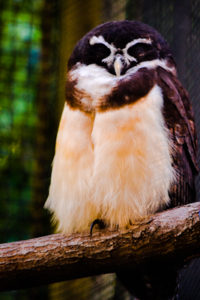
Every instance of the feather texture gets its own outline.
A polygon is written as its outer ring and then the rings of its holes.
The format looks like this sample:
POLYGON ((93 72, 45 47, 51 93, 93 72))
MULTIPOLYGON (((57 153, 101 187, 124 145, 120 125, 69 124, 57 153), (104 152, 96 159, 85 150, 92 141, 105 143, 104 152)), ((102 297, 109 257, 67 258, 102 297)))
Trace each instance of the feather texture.
POLYGON ((59 221, 59 229, 65 232, 81 231, 87 230, 90 223, 97 218, 103 218, 110 226, 118 225, 122 227, 129 225, 129 221, 133 222, 158 210, 169 203, 169 198, 168 194, 171 184, 175 179, 174 170, 171 163, 171 147, 169 133, 165 126, 162 114, 163 98, 159 86, 154 86, 147 95, 135 103, 115 110, 110 110, 103 112, 97 112, 94 117, 81 111, 72 109, 66 104, 63 113, 57 139, 56 153, 53 164, 52 177, 49 195, 46 205, 55 215, 55 219, 59 221))
POLYGON ((54 157, 49 196, 46 202, 45 207, 51 210, 54 214, 53 218, 56 223, 58 221, 58 230, 62 230, 64 232, 71 232, 81 230, 83 231, 87 229, 92 218, 97 218, 97 207, 92 203, 90 185, 92 174, 92 167, 94 159, 93 148, 91 137, 93 122, 92 118, 81 111, 73 110, 66 104, 65 104, 58 132, 56 146, 56 152, 54 157))
POLYGON ((195 201, 195 176, 198 172, 197 157, 197 140, 195 127, 193 114, 190 102, 187 93, 178 80, 176 76, 160 67, 157 70, 158 83, 162 90, 164 98, 163 114, 165 119, 166 125, 171 133, 174 147, 173 156, 173 166, 176 171, 177 177, 177 181, 172 186, 170 192, 170 199, 171 197, 170 207, 186 204, 195 201))

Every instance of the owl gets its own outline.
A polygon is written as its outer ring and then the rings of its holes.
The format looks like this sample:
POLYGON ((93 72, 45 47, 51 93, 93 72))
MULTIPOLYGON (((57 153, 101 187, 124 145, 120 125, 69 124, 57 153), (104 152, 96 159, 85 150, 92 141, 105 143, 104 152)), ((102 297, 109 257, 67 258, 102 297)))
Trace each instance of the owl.
POLYGON ((54 219, 58 225, 58 230, 67 233, 87 231, 93 222, 102 223, 112 228, 116 226, 120 228, 126 227, 142 218, 161 210, 195 201, 195 193, 194 178, 198 170, 196 158, 197 142, 193 115, 187 93, 177 78, 176 66, 168 45, 159 33, 148 25, 134 21, 107 22, 95 28, 88 33, 77 43, 69 60, 66 87, 66 99, 57 136, 55 158, 54 156, 49 196, 45 205, 53 214, 54 219))
MULTIPOLYGON (((156 30, 145 24, 135 21, 119 21, 106 23, 96 27, 84 36, 76 45, 69 60, 66 87, 66 99, 57 136, 55 158, 54 156, 49 196, 44 206, 52 212, 54 220, 58 225, 58 230, 64 233, 83 232, 88 232, 95 224, 108 226, 112 228, 125 228, 143 218, 158 211, 195 201, 195 190, 194 179, 198 171, 196 156, 197 146, 195 127, 191 106, 188 98, 188 94, 177 78, 176 66, 167 42, 163 38, 156 30)), ((120 278, 131 288, 134 280, 136 294, 142 299, 169 299, 168 295, 161 294, 164 285, 168 291, 174 289, 176 276, 172 268, 166 265, 150 267, 131 275, 127 272, 119 274, 120 278), (155 281, 156 286, 160 286, 160 290, 153 288, 155 281), (144 277, 149 279, 144 283, 144 277)))

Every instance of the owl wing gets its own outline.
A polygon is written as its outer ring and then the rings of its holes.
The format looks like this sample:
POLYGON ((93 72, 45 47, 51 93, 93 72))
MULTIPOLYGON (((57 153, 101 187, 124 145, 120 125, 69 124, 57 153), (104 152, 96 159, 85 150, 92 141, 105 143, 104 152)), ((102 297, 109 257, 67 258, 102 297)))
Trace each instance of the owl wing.
POLYGON ((195 176, 198 172, 197 157, 197 140, 193 114, 190 102, 186 91, 178 80, 176 76, 160 67, 157 70, 157 76, 158 83, 162 90, 164 101, 163 113, 166 124, 171 134, 173 166, 176 172, 177 178, 176 182, 172 186, 170 192, 170 198, 171 200, 170 207, 186 204, 195 201, 195 181, 194 183, 195 176))
MULTIPOLYGON (((190 102, 187 93, 178 80, 176 76, 162 68, 158 67, 156 71, 157 75, 155 80, 162 90, 164 100, 163 113, 166 125, 170 132, 172 143, 172 152, 173 166, 177 175, 177 180, 172 186, 170 192, 171 203, 170 204, 170 208, 180 205, 186 204, 195 201, 195 186, 194 182, 195 176, 198 172, 197 159, 197 141, 193 115, 190 102)), ((118 277, 128 290, 138 298, 147 299, 155 299, 155 295, 161 299, 171 299, 175 297, 177 284, 177 277, 179 266, 177 266, 173 260, 172 265, 169 261, 161 263, 153 260, 150 263, 135 270, 128 270, 118 273, 118 277)))

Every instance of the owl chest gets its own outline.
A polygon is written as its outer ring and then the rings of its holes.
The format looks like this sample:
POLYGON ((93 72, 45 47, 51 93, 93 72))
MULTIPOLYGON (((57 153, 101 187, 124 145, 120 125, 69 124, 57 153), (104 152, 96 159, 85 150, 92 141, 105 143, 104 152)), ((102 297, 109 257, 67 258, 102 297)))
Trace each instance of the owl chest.
MULTIPOLYGON (((112 185, 115 181, 115 190, 131 189, 134 194, 134 189, 140 188, 142 191, 144 186, 149 184, 154 180, 163 184, 162 179, 168 172, 172 173, 171 163, 170 142, 167 130, 165 127, 162 111, 162 97, 159 90, 155 89, 148 96, 141 99, 136 103, 132 105, 125 106, 119 109, 107 111, 96 115, 91 136, 91 140, 93 145, 93 175, 97 182, 99 181, 103 184, 104 179, 112 185), (118 177, 118 183, 116 179, 118 177)), ((170 182, 171 174, 168 177, 170 182)))
POLYGON ((171 143, 164 122, 162 114, 162 95, 159 88, 155 87, 146 97, 142 98, 134 104, 125 106, 118 109, 98 113, 93 117, 80 111, 71 109, 66 105, 63 114, 57 140, 56 155, 54 159, 53 179, 51 189, 58 193, 57 198, 63 199, 63 203, 71 203, 69 207, 77 205, 77 209, 81 207, 95 211, 94 217, 100 216, 112 225, 117 223, 121 226, 126 226, 130 220, 134 220, 154 212, 169 202, 168 192, 174 176, 171 160, 171 143), (62 189, 55 188, 62 183, 62 189))

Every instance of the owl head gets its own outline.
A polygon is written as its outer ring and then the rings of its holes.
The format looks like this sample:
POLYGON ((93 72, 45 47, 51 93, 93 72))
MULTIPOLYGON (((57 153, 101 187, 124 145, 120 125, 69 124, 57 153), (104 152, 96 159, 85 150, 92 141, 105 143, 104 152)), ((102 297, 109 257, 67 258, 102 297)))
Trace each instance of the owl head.
POLYGON ((129 70, 137 66, 144 66, 145 62, 149 62, 157 60, 164 61, 169 65, 175 65, 168 44, 156 30, 149 26, 143 23, 135 21, 125 21, 109 22, 98 26, 85 35, 77 44, 69 60, 68 67, 70 69, 78 63, 89 65, 94 64, 103 68, 110 73, 116 76, 124 75, 129 70))
POLYGON ((149 26, 140 22, 126 21, 109 22, 98 26, 85 35, 76 45, 68 63, 68 75, 66 93, 66 99, 70 106, 88 112, 118 107, 122 105, 129 104, 143 96, 152 88, 155 83, 155 72, 152 72, 159 66, 176 75, 176 70, 174 61, 171 53, 168 44, 156 30, 149 26))

